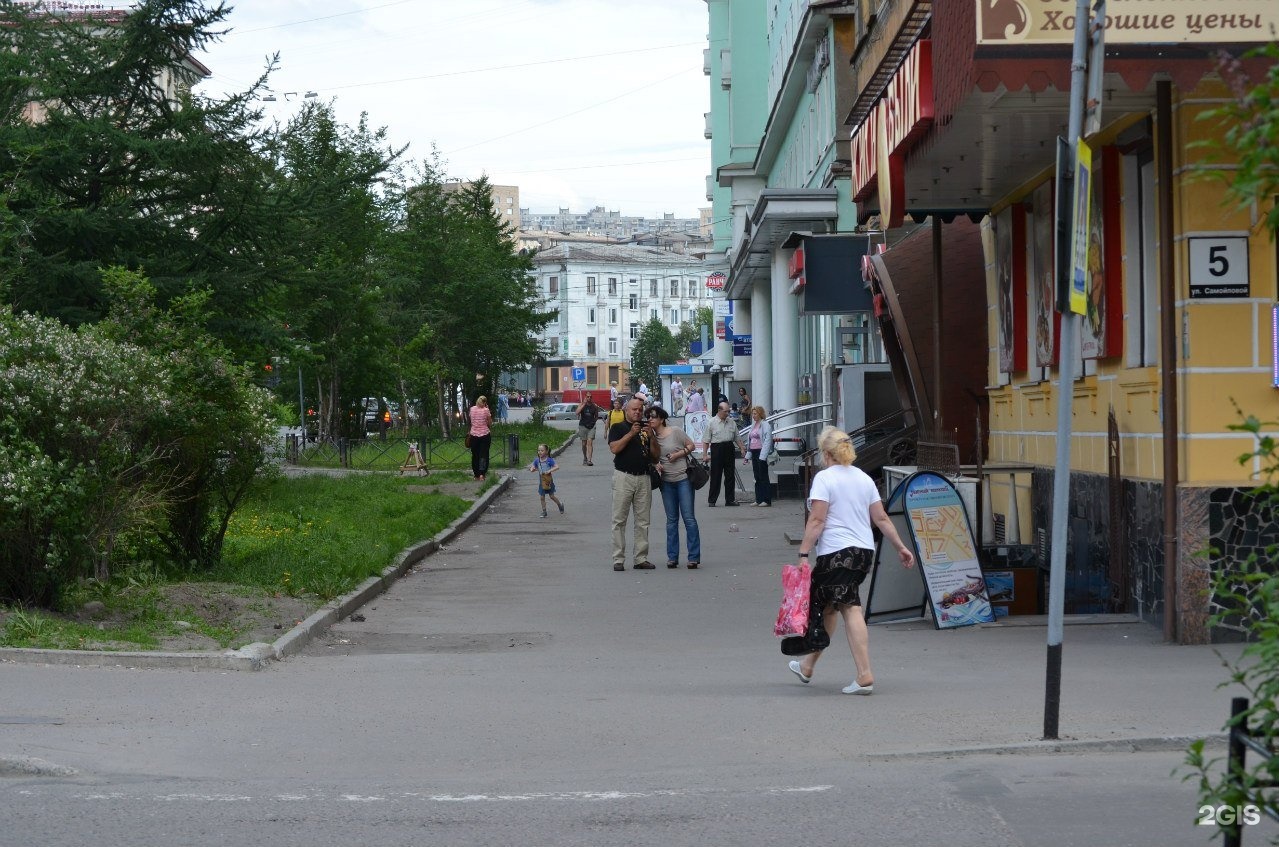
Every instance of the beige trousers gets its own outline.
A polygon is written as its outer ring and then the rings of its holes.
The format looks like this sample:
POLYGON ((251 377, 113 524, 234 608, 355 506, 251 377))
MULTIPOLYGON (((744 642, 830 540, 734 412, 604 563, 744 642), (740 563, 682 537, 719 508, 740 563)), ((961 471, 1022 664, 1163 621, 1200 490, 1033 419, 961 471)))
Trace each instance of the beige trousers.
POLYGON ((649 475, 632 475, 614 469, 612 489, 613 564, 625 564, 625 530, 630 512, 634 510, 634 563, 649 561, 649 532, 652 498, 649 475))

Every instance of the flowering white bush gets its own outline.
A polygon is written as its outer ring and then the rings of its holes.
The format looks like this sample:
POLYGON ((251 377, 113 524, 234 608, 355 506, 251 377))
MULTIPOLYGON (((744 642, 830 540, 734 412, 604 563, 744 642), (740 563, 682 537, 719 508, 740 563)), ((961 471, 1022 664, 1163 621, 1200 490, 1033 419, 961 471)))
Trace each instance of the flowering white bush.
MULTIPOLYGON (((267 461, 266 445, 271 431, 269 394, 253 385, 246 371, 231 362, 226 350, 190 319, 155 308, 150 284, 136 274, 114 269, 103 275, 119 306, 107 322, 72 330, 55 321, 0 308, 0 598, 51 606, 68 581, 89 576, 107 578, 120 541, 129 538, 135 547, 151 545, 166 553, 171 564, 190 568, 217 564, 227 523, 250 482, 267 461)), ((198 312, 199 296, 177 305, 198 312)))
POLYGON ((64 580, 103 571, 116 536, 147 520, 142 504, 158 505, 163 499, 148 465, 163 459, 166 447, 156 441, 155 417, 168 396, 166 371, 158 360, 141 348, 109 340, 90 327, 75 332, 52 320, 6 311, 0 311, 0 597, 49 604, 64 580), (151 496, 138 498, 143 489, 151 496))

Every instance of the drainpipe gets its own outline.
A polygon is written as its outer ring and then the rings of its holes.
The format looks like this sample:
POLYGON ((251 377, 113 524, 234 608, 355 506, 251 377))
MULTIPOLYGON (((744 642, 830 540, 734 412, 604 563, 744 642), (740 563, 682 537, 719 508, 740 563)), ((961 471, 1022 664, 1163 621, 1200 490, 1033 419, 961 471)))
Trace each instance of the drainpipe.
POLYGON ((1173 226, 1173 163, 1171 82, 1158 81, 1156 95, 1157 174, 1160 303, 1163 470, 1164 639, 1173 643, 1177 638, 1177 583, 1178 545, 1177 502, 1179 475, 1179 446, 1176 341, 1176 283, 1174 271, 1173 226))
POLYGON ((942 410, 942 350, 943 334, 942 330, 943 318, 942 221, 935 213, 931 219, 933 266, 933 291, 934 295, 933 310, 934 325, 933 330, 934 359, 933 364, 933 419, 931 423, 933 434, 932 438, 942 442, 943 419, 942 410))

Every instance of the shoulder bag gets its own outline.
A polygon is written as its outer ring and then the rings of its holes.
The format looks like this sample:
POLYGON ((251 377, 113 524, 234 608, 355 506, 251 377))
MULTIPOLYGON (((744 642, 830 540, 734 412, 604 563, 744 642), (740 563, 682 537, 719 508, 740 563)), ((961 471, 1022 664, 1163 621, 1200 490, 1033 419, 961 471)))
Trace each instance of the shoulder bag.
POLYGON ((694 490, 700 490, 709 480, 710 472, 707 466, 700 461, 694 456, 690 454, 686 459, 687 465, 687 476, 694 490))

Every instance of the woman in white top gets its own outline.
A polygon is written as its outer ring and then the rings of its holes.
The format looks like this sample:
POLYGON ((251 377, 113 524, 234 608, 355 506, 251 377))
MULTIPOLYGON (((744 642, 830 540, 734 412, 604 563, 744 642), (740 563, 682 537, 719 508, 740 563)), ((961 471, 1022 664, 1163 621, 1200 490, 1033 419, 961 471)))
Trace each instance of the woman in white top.
POLYGON ((802 561, 815 551, 810 583, 810 614, 806 635, 783 639, 782 652, 788 655, 806 654, 788 665, 804 684, 810 683, 815 663, 828 643, 836 625, 836 611, 841 612, 857 673, 855 679, 841 690, 846 694, 871 695, 874 681, 868 650, 868 634, 858 589, 873 564, 875 543, 871 527, 873 522, 897 551, 905 568, 914 567, 914 553, 903 543, 886 512, 875 484, 863 471, 851 465, 856 456, 850 436, 835 427, 826 426, 817 440, 827 467, 814 477, 809 496, 809 515, 799 553, 802 561))

